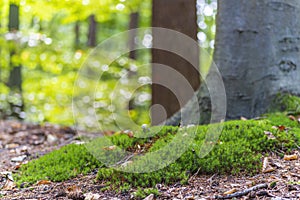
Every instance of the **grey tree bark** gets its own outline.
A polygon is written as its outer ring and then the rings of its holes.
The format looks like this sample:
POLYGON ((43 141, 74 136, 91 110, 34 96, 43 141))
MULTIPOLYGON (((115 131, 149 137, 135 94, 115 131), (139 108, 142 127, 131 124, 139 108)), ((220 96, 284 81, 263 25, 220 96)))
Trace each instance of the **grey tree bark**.
POLYGON ((227 119, 234 119, 242 116, 250 118, 255 117, 266 112, 271 103, 278 93, 289 93, 299 95, 300 91, 299 83, 300 79, 300 1, 294 0, 253 0, 249 1, 245 0, 228 0, 224 1, 219 1, 219 7, 217 21, 216 49, 215 50, 214 59, 223 77, 227 96, 227 119))
MULTIPOLYGON (((217 24, 214 60, 220 71, 224 82, 227 98, 227 119, 236 119, 242 117, 252 118, 267 112, 272 102, 278 93, 288 93, 300 96, 300 86, 299 88, 300 77, 300 1, 296 0, 238 0, 218 0, 218 7, 217 24)), ((167 124, 175 125, 179 123, 181 113, 177 113, 173 118, 167 120, 167 124)), ((201 98, 209 96, 202 91, 203 88, 198 91, 199 102, 202 102, 201 98)), ((193 107, 191 103, 182 111, 186 112, 193 107)), ((206 118, 202 123, 208 122, 206 118)), ((207 116, 207 112, 201 113, 207 116)))

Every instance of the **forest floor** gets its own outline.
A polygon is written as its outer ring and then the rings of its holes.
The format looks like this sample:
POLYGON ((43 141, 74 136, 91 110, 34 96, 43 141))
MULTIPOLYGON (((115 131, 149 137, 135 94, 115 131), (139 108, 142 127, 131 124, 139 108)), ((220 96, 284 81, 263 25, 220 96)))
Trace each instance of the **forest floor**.
MULTIPOLYGON (((134 198, 134 193, 138 189, 132 189, 125 193, 118 193, 111 191, 103 191, 104 183, 95 181, 97 173, 96 170, 87 175, 81 175, 73 179, 62 182, 53 182, 42 180, 27 188, 18 188, 14 182, 11 173, 17 170, 23 164, 70 143, 76 142, 76 133, 72 128, 49 125, 42 126, 11 121, 0 121, 0 199, 5 199, 9 200, 16 199, 83 199, 91 200, 98 199, 130 199, 134 198)), ((213 175, 200 175, 196 174, 191 177, 187 185, 176 184, 167 186, 162 184, 157 184, 156 186, 160 194, 159 196, 149 195, 146 199, 208 199, 224 198, 251 199, 271 199, 275 200, 292 199, 300 199, 300 150, 292 152, 294 159, 284 159, 277 156, 275 154, 262 161, 264 167, 263 172, 252 176, 228 176, 215 174, 213 175)))

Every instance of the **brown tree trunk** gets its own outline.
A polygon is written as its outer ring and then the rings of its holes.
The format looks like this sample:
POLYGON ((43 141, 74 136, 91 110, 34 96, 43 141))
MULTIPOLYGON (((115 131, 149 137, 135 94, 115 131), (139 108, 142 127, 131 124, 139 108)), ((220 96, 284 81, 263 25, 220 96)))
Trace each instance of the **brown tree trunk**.
MULTIPOLYGON (((16 65, 12 62, 12 58, 16 55, 17 49, 15 49, 10 52, 10 59, 11 57, 10 65, 11 69, 7 85, 10 87, 11 93, 12 95, 19 94, 21 95, 19 95, 21 99, 21 103, 15 104, 11 102, 10 103, 11 110, 12 112, 12 116, 19 118, 20 118, 20 114, 24 109, 24 107, 22 97, 22 66, 20 65, 14 66, 16 65)), ((10 32, 14 33, 18 31, 19 29, 19 6, 18 6, 14 4, 10 4, 9 15, 9 22, 8 27, 10 32)), ((18 48, 16 43, 14 48, 18 48)))
POLYGON ((137 35, 137 32, 138 31, 134 30, 138 28, 139 18, 139 14, 138 12, 134 12, 130 14, 130 17, 129 30, 132 30, 130 31, 129 40, 129 50, 130 48, 129 58, 136 60, 137 58, 136 51, 134 50, 136 45, 135 43, 135 39, 137 35))
POLYGON ((91 47, 95 47, 97 44, 97 36, 96 38, 97 30, 97 23, 95 19, 95 15, 90 15, 89 20, 89 24, 88 39, 87 46, 91 47))
POLYGON ((75 35, 75 49, 79 48, 80 44, 80 26, 79 21, 76 21, 74 29, 75 35))
MULTIPOLYGON (((167 117, 171 116, 181 108, 178 99, 184 99, 184 104, 192 97, 193 93, 185 93, 184 84, 180 81, 175 79, 173 75, 163 65, 167 66, 178 72, 184 76, 194 90, 197 90, 200 84, 199 70, 198 70, 191 64, 181 57, 165 50, 152 49, 152 73, 152 79, 154 84, 152 84, 152 105, 160 105, 164 107, 167 117), (169 88, 168 86, 163 86, 155 83, 159 82, 160 79, 168 79, 168 85, 173 88, 177 88, 180 92, 180 96, 176 96, 169 88)), ((196 40, 197 40, 197 27, 196 20, 197 22, 196 9, 196 0, 153 0, 153 5, 152 26, 166 28, 178 31, 196 40)), ((160 109, 152 109, 151 112, 153 125, 157 125, 165 120, 164 116, 160 109)), ((153 47, 160 43, 169 36, 159 37, 159 33, 153 32, 153 47)), ((192 49, 187 49, 187 51, 193 52, 194 57, 193 60, 196 60, 198 64, 199 50, 197 47, 191 47, 192 49)), ((172 46, 180 46, 180 41, 176 41, 172 41, 172 46)))

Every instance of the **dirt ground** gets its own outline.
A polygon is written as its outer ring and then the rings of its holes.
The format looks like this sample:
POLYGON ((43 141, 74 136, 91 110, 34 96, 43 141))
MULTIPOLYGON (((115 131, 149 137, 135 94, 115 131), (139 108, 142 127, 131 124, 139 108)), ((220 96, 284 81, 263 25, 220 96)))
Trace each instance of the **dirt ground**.
MULTIPOLYGON (((10 174, 18 169, 20 165, 37 158, 64 145, 74 142, 76 137, 76 133, 72 128, 49 125, 39 125, 22 123, 15 121, 0 121, 0 199, 5 199, 9 200, 16 199, 37 199, 41 200, 56 199, 84 199, 88 200, 103 199, 135 199, 134 193, 136 188, 124 193, 117 193, 110 191, 102 191, 106 184, 95 180, 97 172, 96 170, 85 176, 81 175, 73 179, 58 183, 42 180, 28 188, 17 188, 14 183, 10 174)), ((194 174, 190 179, 188 185, 180 185, 179 183, 167 186, 162 184, 155 185, 161 194, 159 196, 149 195, 145 200, 158 199, 230 199, 234 198, 239 199, 270 199, 274 200, 295 199, 300 199, 300 149, 297 150, 291 153, 292 156, 283 158, 278 157, 274 154, 269 157, 261 160, 263 167, 262 172, 254 176, 244 176, 204 175, 194 174)))

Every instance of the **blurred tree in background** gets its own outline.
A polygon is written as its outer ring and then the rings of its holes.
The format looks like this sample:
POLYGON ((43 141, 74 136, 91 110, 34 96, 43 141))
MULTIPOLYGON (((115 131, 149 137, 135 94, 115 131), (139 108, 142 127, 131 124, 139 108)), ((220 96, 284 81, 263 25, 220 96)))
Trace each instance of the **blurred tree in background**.
MULTIPOLYGON (((77 72, 83 62, 94 46, 113 35, 137 27, 151 27, 151 1, 129 0, 46 0, 1 0, 0 5, 0 118, 7 118, 16 117, 35 122, 48 122, 69 125, 73 125, 72 112, 72 89, 77 72), (18 25, 16 25, 15 17, 18 17, 18 25)), ((144 77, 151 77, 150 70, 138 63, 150 62, 150 51, 133 51, 128 56, 113 63, 113 73, 107 73, 102 85, 104 94, 111 89, 112 82, 116 80, 124 71, 137 73, 144 77)), ((198 18, 197 23, 199 27, 197 37, 202 47, 211 54, 213 50, 213 42, 215 30, 215 17, 217 5, 216 0, 198 0, 196 5, 198 18)), ((149 117, 140 117, 137 113, 149 112, 146 108, 150 105, 150 88, 145 88, 135 95, 143 95, 142 102, 133 101, 131 115, 142 123, 148 121, 149 117)), ((149 39, 149 33, 135 33, 128 38, 129 45, 135 45, 135 34, 144 34, 145 40, 149 39)), ((103 112, 108 109, 105 105, 101 107, 103 112)), ((207 71, 207 67, 201 67, 202 72, 207 71)), ((210 66, 206 63, 200 63, 204 66, 210 66)), ((108 120, 104 116, 102 120, 108 120)))

